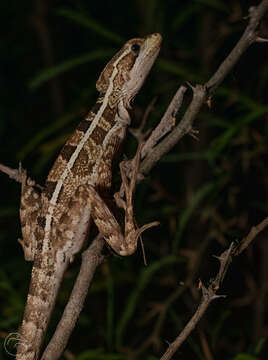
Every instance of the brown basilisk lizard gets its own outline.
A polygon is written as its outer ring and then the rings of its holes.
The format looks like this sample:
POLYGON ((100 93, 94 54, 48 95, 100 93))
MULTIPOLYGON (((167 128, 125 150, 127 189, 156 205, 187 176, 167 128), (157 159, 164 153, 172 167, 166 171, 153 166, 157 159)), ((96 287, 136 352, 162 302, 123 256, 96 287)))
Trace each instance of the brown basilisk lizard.
POLYGON ((112 249, 117 253, 124 256, 134 253, 137 246, 137 240, 141 232, 155 223, 145 225, 137 230, 133 216, 132 196, 126 196, 125 211, 125 230, 123 235, 119 225, 101 195, 111 187, 111 165, 118 148, 125 136, 130 120, 128 111, 132 100, 140 89, 160 50, 161 36, 156 33, 143 38, 130 39, 104 68, 96 84, 100 95, 94 107, 80 123, 64 146, 50 171, 44 188, 40 193, 24 173, 22 184, 21 206, 20 210, 23 240, 19 240, 23 247, 26 260, 34 260, 31 281, 23 320, 20 330, 20 337, 16 359, 21 360, 37 360, 63 275, 73 257, 82 247, 89 230, 90 220, 94 221, 99 231, 112 249))

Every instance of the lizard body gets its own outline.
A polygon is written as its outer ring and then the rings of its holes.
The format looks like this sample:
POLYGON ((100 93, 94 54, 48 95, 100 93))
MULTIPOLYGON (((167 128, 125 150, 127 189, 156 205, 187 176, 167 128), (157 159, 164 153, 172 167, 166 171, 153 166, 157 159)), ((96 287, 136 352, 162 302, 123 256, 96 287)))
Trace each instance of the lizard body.
POLYGON ((133 217, 132 199, 126 200, 125 219, 125 233, 122 234, 120 226, 107 206, 101 196, 107 192, 111 185, 111 165, 116 152, 125 136, 126 130, 130 122, 128 111, 131 101, 140 89, 158 54, 162 37, 158 34, 152 34, 144 38, 138 38, 129 40, 104 68, 96 84, 97 89, 100 95, 95 105, 89 113, 80 123, 73 134, 64 146, 50 171, 44 188, 40 194, 25 175, 22 184, 21 206, 20 210, 23 240, 19 240, 23 247, 26 260, 34 260, 30 286, 22 324, 20 330, 20 340, 16 360, 37 360, 64 273, 75 254, 80 251, 88 233, 91 219, 96 224, 100 232, 114 251, 123 256, 132 254, 136 250, 138 237, 142 230, 136 229, 133 217))

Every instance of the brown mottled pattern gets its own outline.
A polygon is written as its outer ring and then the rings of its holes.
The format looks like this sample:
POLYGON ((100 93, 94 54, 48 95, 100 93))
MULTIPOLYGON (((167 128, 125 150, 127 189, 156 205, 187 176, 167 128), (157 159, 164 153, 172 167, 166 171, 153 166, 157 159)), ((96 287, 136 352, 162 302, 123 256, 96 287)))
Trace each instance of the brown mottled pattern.
POLYGON ((37 218, 37 222, 40 227, 44 229, 46 221, 46 220, 45 216, 38 216, 37 218))
POLYGON ((79 124, 77 127, 77 131, 78 130, 84 133, 87 131, 91 124, 91 121, 87 120, 88 119, 83 119, 79 124))
POLYGON ((36 227, 36 229, 34 229, 34 234, 37 241, 37 243, 42 243, 43 235, 43 229, 39 227, 36 227))
POLYGON ((96 160, 101 155, 102 151, 101 147, 96 145, 93 139, 90 137, 86 143, 84 145, 84 150, 87 152, 88 156, 89 162, 95 162, 96 160))
POLYGON ((70 144, 71 145, 76 146, 80 143, 83 138, 84 134, 83 132, 78 130, 77 128, 68 140, 67 140, 66 144, 70 144))
MULTIPOLYGON (((41 269, 42 261, 41 257, 40 256, 36 256, 35 263, 34 261, 34 266, 33 268, 37 269, 41 269)), ((33 289, 34 291, 34 287, 33 285, 33 289)))
POLYGON ((18 346, 17 359, 34 360, 38 359, 38 355, 40 350, 40 346, 36 346, 36 344, 40 344, 43 339, 43 335, 48 323, 49 319, 47 315, 47 311, 51 311, 57 294, 59 285, 61 282, 62 277, 66 269, 66 264, 63 264, 57 275, 60 281, 57 281, 50 276, 55 274, 55 265, 48 267, 46 262, 40 260, 40 268, 33 267, 32 274, 32 278, 27 301, 28 306, 25 309, 22 327, 24 330, 22 340, 18 346), (19 353, 21 357, 18 357, 19 353))
MULTIPOLYGON (((94 107, 80 123, 61 151, 48 175, 45 187, 41 194, 41 199, 37 192, 30 196, 33 187, 25 188, 25 195, 22 201, 21 214, 26 215, 26 221, 22 220, 23 228, 31 229, 31 234, 25 231, 24 241, 35 249, 34 263, 32 271, 31 283, 20 334, 22 340, 18 345, 16 360, 38 360, 40 350, 62 278, 71 258, 81 249, 88 232, 90 221, 93 220, 111 247, 121 255, 129 255, 136 250, 137 242, 135 235, 135 225, 132 214, 127 209, 125 220, 127 226, 123 235, 119 225, 97 190, 109 190, 111 183, 111 166, 117 150, 125 135, 126 127, 129 120, 127 109, 130 101, 136 94, 150 68, 150 55, 147 59, 148 50, 158 52, 162 36, 154 34, 145 39, 133 39, 127 42, 105 67, 98 80, 96 86, 100 94, 94 107), (148 43, 135 65, 140 66, 140 71, 134 66, 134 72, 130 72, 139 52, 132 48, 133 43, 140 45, 148 43), (122 100, 119 108, 117 103, 122 100), (53 195, 53 205, 50 200, 53 195), (85 139, 85 132, 89 137, 85 139), (110 93, 105 93, 108 88, 110 93), (31 213, 27 211, 31 207, 31 213)), ((29 250, 24 246, 25 254, 29 250)))
POLYGON ((59 178, 62 173, 66 167, 66 161, 63 160, 61 156, 58 156, 52 168, 49 173, 47 180, 48 181, 57 182, 59 178))
POLYGON ((55 181, 46 181, 45 192, 46 195, 49 200, 50 200, 54 192, 55 188, 57 184, 57 182, 55 181))
POLYGON ((107 122, 111 124, 111 128, 112 127, 115 125, 115 121, 116 109, 112 108, 111 109, 109 105, 105 108, 105 109, 102 116, 106 121, 107 122))
POLYGON ((100 127, 105 131, 108 133, 108 132, 111 128, 111 122, 107 121, 103 116, 99 119, 99 124, 98 122, 99 127, 100 127))
POLYGON ((37 250, 42 250, 42 243, 40 240, 37 244, 37 248, 36 246, 37 250))
MULTIPOLYGON (((109 105, 112 109, 113 108, 117 107, 118 99, 120 93, 119 89, 117 90, 116 90, 110 95, 109 100, 109 105)), ((119 76, 117 75, 114 80, 115 85, 119 80, 118 81, 119 76)))
POLYGON ((60 153, 63 159, 64 160, 69 161, 72 155, 76 148, 76 146, 71 145, 67 144, 66 143, 60 153))
POLYGON ((99 126, 97 125, 93 131, 91 135, 91 137, 94 141, 96 145, 100 145, 102 144, 105 137, 107 133, 107 131, 103 129, 99 126))
POLYGON ((74 176, 78 176, 84 174, 86 175, 84 176, 88 176, 90 175, 92 171, 92 167, 94 164, 94 162, 90 162, 89 159, 88 153, 86 150, 82 149, 79 154, 73 166, 72 171, 72 172, 74 176))
POLYGON ((122 140, 118 135, 112 136, 104 151, 97 170, 98 175, 97 176, 98 180, 97 185, 98 190, 102 193, 107 193, 107 189, 111 186, 111 171, 110 171, 115 154, 122 140))

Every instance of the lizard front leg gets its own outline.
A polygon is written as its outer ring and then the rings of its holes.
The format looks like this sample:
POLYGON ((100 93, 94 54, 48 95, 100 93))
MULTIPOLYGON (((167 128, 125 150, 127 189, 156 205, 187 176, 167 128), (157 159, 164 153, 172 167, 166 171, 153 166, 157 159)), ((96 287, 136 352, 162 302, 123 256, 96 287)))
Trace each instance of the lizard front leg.
POLYGON ((18 241, 22 246, 23 248, 25 260, 29 261, 33 261, 37 244, 36 228, 38 227, 38 220, 40 212, 41 206, 40 194, 34 187, 35 183, 29 178, 27 178, 27 174, 24 169, 20 169, 21 175, 21 197, 20 214, 22 233, 22 239, 19 238, 18 241))

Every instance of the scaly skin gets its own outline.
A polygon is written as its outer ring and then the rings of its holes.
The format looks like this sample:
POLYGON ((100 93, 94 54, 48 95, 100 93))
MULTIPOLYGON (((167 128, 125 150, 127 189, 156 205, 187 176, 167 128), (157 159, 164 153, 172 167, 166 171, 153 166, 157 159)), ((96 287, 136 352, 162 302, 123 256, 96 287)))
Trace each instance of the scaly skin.
POLYGON ((31 184, 27 184, 26 178, 22 187, 21 210, 21 218, 23 239, 21 241, 27 261, 34 259, 31 282, 22 324, 20 330, 20 340, 17 352, 16 360, 37 360, 64 273, 73 257, 81 248, 88 233, 90 221, 93 220, 109 245, 120 255, 129 255, 136 251, 137 239, 142 230, 135 228, 132 205, 132 195, 126 202, 125 234, 122 233, 119 225, 101 197, 108 192, 111 184, 111 164, 116 152, 125 136, 127 127, 131 121, 128 112, 131 101, 140 89, 158 54, 162 37, 158 34, 153 34, 146 37, 129 40, 105 67, 100 76, 96 85, 100 95, 95 105, 85 119, 81 121, 73 134, 63 147, 48 176, 44 190, 39 194, 31 184))

